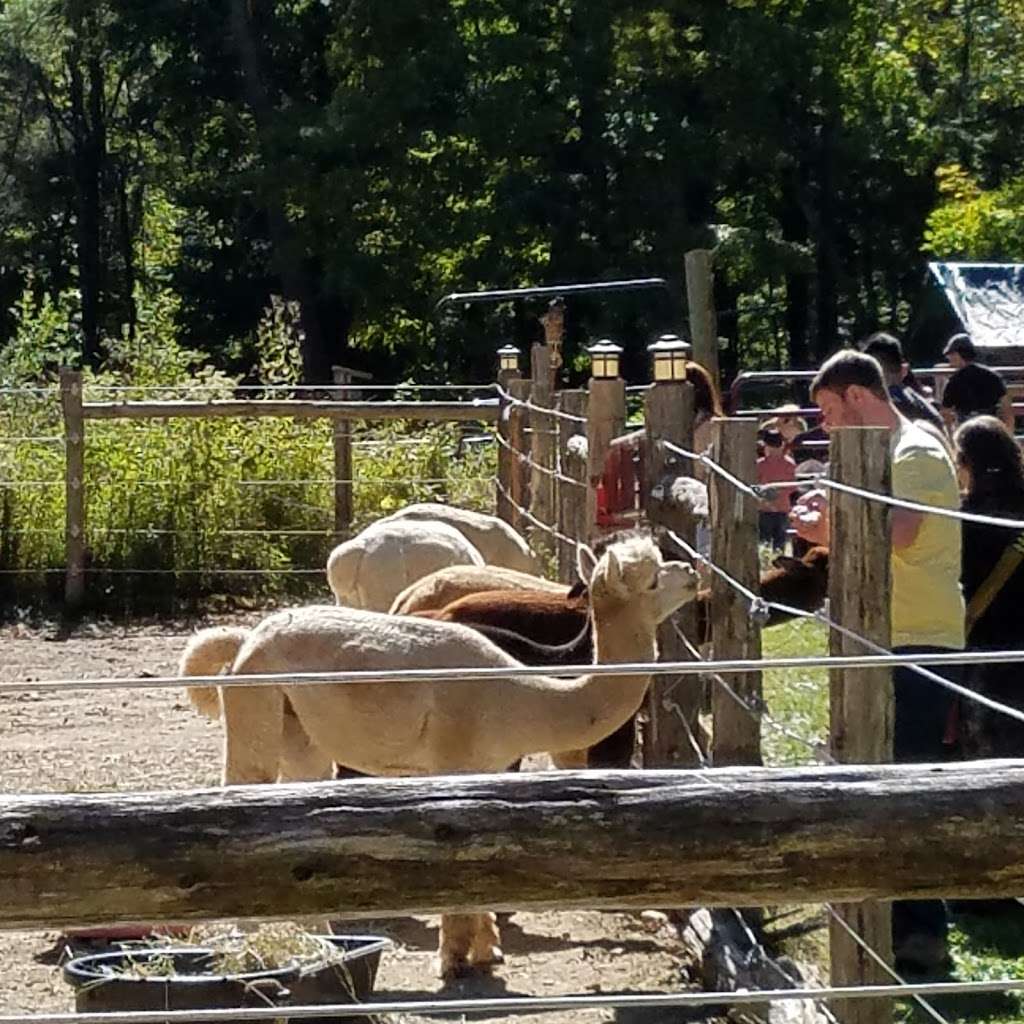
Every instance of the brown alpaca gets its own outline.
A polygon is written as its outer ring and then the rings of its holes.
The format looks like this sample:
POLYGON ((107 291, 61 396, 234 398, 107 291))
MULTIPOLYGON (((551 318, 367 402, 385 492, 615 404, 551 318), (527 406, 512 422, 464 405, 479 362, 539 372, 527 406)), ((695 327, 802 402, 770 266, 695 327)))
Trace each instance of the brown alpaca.
MULTIPOLYGON (((773 560, 773 569, 762 572, 760 576, 760 595, 769 604, 776 603, 811 612, 818 610, 824 602, 828 592, 829 549, 819 546, 811 548, 802 558, 779 556, 773 560)), ((711 642, 711 589, 700 590, 694 603, 696 613, 698 642, 702 644, 711 642)), ((771 606, 765 627, 777 626, 794 618, 793 614, 771 606)))
POLYGON ((537 643, 556 645, 567 643, 575 639, 587 623, 590 609, 588 594, 581 583, 564 594, 537 590, 533 591, 492 590, 463 597, 436 611, 416 613, 437 620, 495 627, 517 633, 537 643))

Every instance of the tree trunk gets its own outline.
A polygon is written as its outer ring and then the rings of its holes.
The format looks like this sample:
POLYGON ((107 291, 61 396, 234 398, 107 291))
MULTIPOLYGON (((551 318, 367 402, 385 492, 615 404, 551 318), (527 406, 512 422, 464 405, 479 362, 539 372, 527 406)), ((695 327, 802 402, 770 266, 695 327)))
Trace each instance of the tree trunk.
POLYGON ((284 197, 274 165, 276 155, 271 151, 269 131, 275 115, 266 82, 259 46, 250 20, 247 0, 231 0, 230 16, 232 40, 240 61, 244 97, 256 124, 267 198, 266 215, 276 264, 286 298, 299 304, 302 333, 300 341, 304 382, 308 384, 328 384, 332 382, 331 367, 339 353, 330 351, 318 314, 315 290, 305 267, 302 247, 286 215, 284 197))
POLYGON ((122 167, 118 169, 117 186, 119 241, 123 266, 123 283, 124 305, 127 323, 127 334, 130 342, 135 342, 137 329, 137 309, 134 293, 136 275, 134 253, 134 232, 133 203, 129 193, 127 169, 122 167))
POLYGON ((106 154, 106 143, 103 107, 105 79, 103 62, 95 52, 96 40, 90 37, 94 27, 88 17, 88 4, 80 0, 72 0, 68 6, 68 18, 71 29, 69 45, 65 57, 68 72, 72 146, 72 175, 75 203, 78 282, 81 300, 82 355, 85 362, 95 365, 100 358, 100 332, 103 288, 102 229, 102 184, 106 154))
POLYGON ((816 260, 816 328, 815 361, 820 362, 838 345, 838 302, 839 272, 837 248, 834 194, 833 153, 837 127, 834 118, 828 115, 821 128, 817 161, 815 246, 816 260))
MULTIPOLYGON (((788 269, 784 275, 785 287, 785 309, 784 320, 789 348, 789 367, 802 368, 809 365, 808 331, 809 327, 808 317, 810 301, 810 276, 805 270, 788 269)), ((783 238, 788 242, 804 244, 808 241, 808 223, 801 199, 803 168, 787 174, 782 184, 779 217, 783 238)))

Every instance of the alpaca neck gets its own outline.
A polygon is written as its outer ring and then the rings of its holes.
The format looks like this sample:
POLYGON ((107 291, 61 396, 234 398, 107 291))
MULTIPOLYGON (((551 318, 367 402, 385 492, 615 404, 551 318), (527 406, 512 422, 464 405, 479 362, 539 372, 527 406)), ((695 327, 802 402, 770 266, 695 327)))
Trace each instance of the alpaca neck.
MULTIPOLYGON (((626 722, 638 710, 644 699, 651 678, 649 674, 624 674, 611 675, 585 675, 574 680, 551 680, 544 690, 545 711, 543 719, 551 734, 541 749, 568 750, 591 746, 626 722)), ((594 659, 596 664, 612 664, 620 662, 653 662, 657 660, 656 629, 629 608, 619 607, 611 614, 593 614, 594 659)))

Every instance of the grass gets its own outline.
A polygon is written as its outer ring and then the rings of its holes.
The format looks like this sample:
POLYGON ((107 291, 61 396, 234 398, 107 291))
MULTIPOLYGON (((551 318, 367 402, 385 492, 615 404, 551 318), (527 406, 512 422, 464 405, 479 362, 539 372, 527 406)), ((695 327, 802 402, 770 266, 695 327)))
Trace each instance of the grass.
MULTIPOLYGON (((331 430, 329 422, 227 418, 210 420, 90 421, 86 428, 85 505, 89 611, 175 614, 179 603, 209 607, 221 599, 276 600, 286 596, 308 598, 324 592, 323 568, 334 543, 334 472, 331 430)), ((63 582, 65 509, 63 431, 56 393, 41 395, 0 393, 0 604, 9 609, 42 609, 59 606, 63 582)), ((416 501, 447 501, 478 510, 493 508, 495 445, 464 444, 460 424, 389 423, 353 426, 353 533, 391 511, 416 501)), ((111 396, 86 389, 87 398, 111 396)))
MULTIPOLYGON (((765 720, 761 738, 766 764, 791 765, 813 763, 812 746, 827 740, 829 708, 827 670, 783 670, 764 673, 764 696, 771 716, 786 728, 786 735, 765 720)), ((955 966, 953 976, 958 981, 980 981, 1007 978, 1024 979, 1024 907, 1011 907, 990 915, 966 913, 962 902, 951 907, 949 945, 955 966)), ((814 964, 828 976, 828 935, 820 908, 807 906, 799 908, 777 908, 778 920, 767 930, 771 946, 800 962, 814 964)), ((1024 998, 1018 993, 989 996, 958 996, 931 1003, 952 1024, 1020 1024, 1024 1019, 1024 998)), ((763 643, 764 657, 807 656, 827 653, 827 630, 817 622, 796 621, 765 631, 763 643)), ((901 1024, 932 1019, 913 1001, 898 1001, 896 1019, 901 1024)))

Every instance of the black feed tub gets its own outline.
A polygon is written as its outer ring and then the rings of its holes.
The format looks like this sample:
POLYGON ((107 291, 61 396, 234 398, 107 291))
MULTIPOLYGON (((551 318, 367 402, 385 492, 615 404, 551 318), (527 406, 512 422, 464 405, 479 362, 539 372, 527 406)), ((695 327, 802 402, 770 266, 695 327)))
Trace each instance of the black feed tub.
MULTIPOLYGON (((75 990, 76 1011, 81 1013, 102 1012, 249 1008, 253 1007, 340 1004, 364 1002, 371 997, 382 952, 392 944, 388 939, 375 936, 330 936, 321 936, 344 954, 341 958, 317 965, 230 975, 209 974, 211 950, 199 947, 144 947, 89 955, 69 961, 63 969, 63 977, 75 990), (174 972, 146 975, 122 973, 118 968, 170 960, 174 972)), ((365 1024, 367 1017, 321 1017, 317 1019, 332 1024, 365 1024)))

